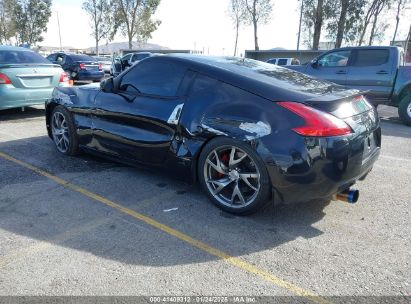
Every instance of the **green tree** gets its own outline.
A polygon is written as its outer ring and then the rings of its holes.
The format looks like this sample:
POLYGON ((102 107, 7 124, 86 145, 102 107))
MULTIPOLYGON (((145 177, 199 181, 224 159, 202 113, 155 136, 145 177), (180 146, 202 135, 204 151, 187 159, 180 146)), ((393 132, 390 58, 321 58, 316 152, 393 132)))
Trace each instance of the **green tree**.
POLYGON ((51 0, 17 0, 14 9, 14 14, 16 26, 16 36, 17 44, 21 44, 26 43, 32 46, 39 42, 44 41, 42 35, 47 29, 47 24, 51 15, 51 7, 52 3, 51 0))
POLYGON ((253 25, 254 33, 254 38, 255 50, 259 51, 258 38, 258 24, 267 24, 269 21, 273 6, 271 0, 245 0, 245 4, 247 12, 247 17, 248 23, 253 25))
POLYGON ((118 28, 121 32, 122 35, 128 38, 129 49, 132 49, 132 42, 135 37, 139 41, 144 41, 149 38, 151 38, 151 34, 156 30, 161 23, 161 21, 151 19, 161 1, 159 0, 114 0, 114 11, 116 11, 116 16, 118 23, 118 28))
POLYGON ((236 56, 237 52, 238 39, 239 35, 239 30, 242 24, 246 21, 247 17, 247 12, 245 8, 245 0, 230 0, 230 4, 228 13, 230 17, 231 18, 236 31, 234 50, 234 56, 236 56))
POLYGON ((372 45, 374 38, 381 38, 387 26, 386 24, 382 24, 378 25, 379 18, 383 10, 390 7, 390 0, 373 0, 367 1, 368 5, 365 6, 364 15, 362 19, 362 22, 359 28, 359 32, 358 45, 362 45, 364 43, 366 35, 368 31, 368 27, 371 25, 372 27, 370 31, 369 38, 369 45, 372 45))
POLYGON ((330 18, 327 27, 328 36, 335 40, 335 47, 338 48, 342 46, 343 42, 353 43, 360 31, 361 19, 364 13, 364 7, 366 3, 366 0, 335 0, 329 12, 330 18))
POLYGON ((87 0, 83 2, 82 8, 89 14, 92 27, 92 35, 95 41, 96 53, 98 56, 99 52, 99 42, 103 39, 112 40, 114 36, 116 29, 116 19, 112 11, 112 3, 108 0, 87 0))
POLYGON ((9 42, 11 37, 15 36, 16 30, 16 25, 14 15, 15 0, 0 0, 0 44, 4 44, 9 42))
POLYGON ((333 13, 333 6, 336 2, 333 0, 304 0, 303 21, 302 19, 304 33, 306 38, 305 40, 305 44, 312 49, 318 50, 322 31, 324 26, 326 22, 330 17, 333 13))
POLYGON ((403 12, 407 4, 411 2, 410 0, 396 0, 396 24, 392 40, 393 43, 395 41, 398 29, 398 27, 400 20, 401 12, 403 12))

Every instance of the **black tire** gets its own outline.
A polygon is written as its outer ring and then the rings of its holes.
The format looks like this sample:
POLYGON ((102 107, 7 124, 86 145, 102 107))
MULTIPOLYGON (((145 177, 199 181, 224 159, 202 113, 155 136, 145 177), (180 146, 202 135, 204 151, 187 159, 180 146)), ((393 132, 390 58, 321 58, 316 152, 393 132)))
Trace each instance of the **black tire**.
MULTIPOLYGON (((69 111, 62 106, 59 105, 54 108, 51 114, 50 119, 50 125, 52 137, 53 142, 55 143, 56 147, 59 152, 64 154, 73 156, 78 154, 79 152, 78 138, 76 132, 75 126, 71 115, 69 111), (62 134, 57 135, 56 131, 57 131, 56 125, 57 117, 64 117, 66 124, 66 129, 65 133, 68 140, 68 144, 65 149, 61 149, 58 143, 59 136, 65 136, 62 134)), ((64 139, 63 137, 63 142, 66 143, 64 139)))
MULTIPOLYGON (((227 212, 240 215, 251 214, 263 208, 270 201, 271 185, 265 164, 255 151, 247 144, 243 142, 224 137, 217 137, 209 142, 204 148, 199 156, 198 167, 198 174, 199 182, 211 201, 220 208, 227 212), (215 155, 214 151, 230 151, 234 147, 234 155, 241 155, 236 161, 243 158, 246 153, 248 157, 244 157, 244 161, 240 161, 234 170, 229 169, 229 161, 226 157, 227 164, 225 168, 229 171, 237 171, 237 177, 231 176, 231 172, 221 179, 229 180, 232 184, 228 186, 224 186, 224 191, 230 192, 229 187, 233 188, 231 199, 231 203, 226 201, 220 195, 220 191, 217 197, 212 193, 215 182, 206 181, 208 172, 210 174, 210 164, 206 161, 215 155), (244 168, 236 168, 245 165, 251 165, 254 170, 258 173, 259 179, 259 184, 256 180, 254 185, 258 190, 247 190, 254 191, 249 201, 235 203, 234 189, 237 185, 243 199, 247 199, 247 195, 243 195, 242 189, 247 189, 248 186, 244 183, 243 179, 238 177, 242 173, 248 172, 248 170, 240 171, 244 168)), ((221 174, 219 178, 224 175, 215 171, 216 174, 221 174)), ((211 166, 213 171, 215 167, 211 166)), ((240 200, 238 195, 238 200, 240 200)))
POLYGON ((405 95, 401 100, 399 104, 398 111, 399 116, 403 123, 409 126, 411 126, 411 95, 405 95))

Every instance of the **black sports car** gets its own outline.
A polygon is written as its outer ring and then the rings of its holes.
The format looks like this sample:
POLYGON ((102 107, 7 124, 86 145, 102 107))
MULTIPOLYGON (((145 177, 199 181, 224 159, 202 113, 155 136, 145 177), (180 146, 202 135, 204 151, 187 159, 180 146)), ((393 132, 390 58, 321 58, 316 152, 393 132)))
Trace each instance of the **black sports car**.
POLYGON ((381 132, 376 111, 359 93, 288 69, 257 61, 232 57, 220 58, 191 55, 165 55, 147 58, 116 77, 104 80, 100 86, 59 87, 54 90, 53 97, 46 104, 46 120, 48 132, 60 152, 71 156, 84 149, 128 164, 145 164, 164 168, 175 176, 194 181, 198 180, 212 201, 226 211, 241 214, 255 211, 270 201, 290 203, 330 197, 338 194, 351 202, 358 200, 358 192, 348 190, 356 181, 365 177, 371 169, 380 152, 381 132))

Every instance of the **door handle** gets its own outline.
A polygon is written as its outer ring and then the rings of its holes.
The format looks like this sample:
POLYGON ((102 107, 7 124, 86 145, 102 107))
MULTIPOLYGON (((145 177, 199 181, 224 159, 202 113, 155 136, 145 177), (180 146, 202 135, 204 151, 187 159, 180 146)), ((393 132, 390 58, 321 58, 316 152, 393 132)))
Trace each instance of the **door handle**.
POLYGON ((381 75, 388 74, 388 72, 384 70, 380 70, 382 71, 377 71, 379 72, 375 73, 381 75))
POLYGON ((335 73, 337 74, 346 74, 346 71, 344 70, 340 70, 335 73))

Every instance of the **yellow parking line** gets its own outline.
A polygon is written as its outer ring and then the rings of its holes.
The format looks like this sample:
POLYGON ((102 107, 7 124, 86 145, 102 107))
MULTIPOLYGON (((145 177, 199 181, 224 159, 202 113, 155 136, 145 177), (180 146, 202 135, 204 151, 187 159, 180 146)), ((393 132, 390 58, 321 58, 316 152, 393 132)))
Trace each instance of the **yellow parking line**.
POLYGON ((183 233, 159 222, 149 217, 135 211, 120 205, 104 197, 89 191, 81 187, 64 180, 45 171, 27 163, 19 160, 7 154, 0 152, 0 157, 17 164, 50 179, 59 184, 67 188, 82 194, 99 202, 104 204, 141 221, 181 240, 199 249, 223 260, 230 264, 247 272, 255 275, 275 285, 288 290, 299 296, 307 298, 318 303, 328 303, 330 302, 317 295, 298 286, 277 277, 247 262, 235 257, 233 257, 220 250, 210 246, 183 233))
POLYGON ((68 240, 80 235, 84 233, 92 230, 106 223, 110 222, 110 219, 106 218, 99 218, 99 219, 89 222, 86 224, 63 232, 54 237, 49 240, 38 242, 30 246, 14 251, 11 253, 0 257, 0 268, 5 266, 10 263, 14 262, 18 259, 20 259, 30 255, 44 251, 48 249, 54 245, 52 244, 57 244, 62 243, 68 240))

